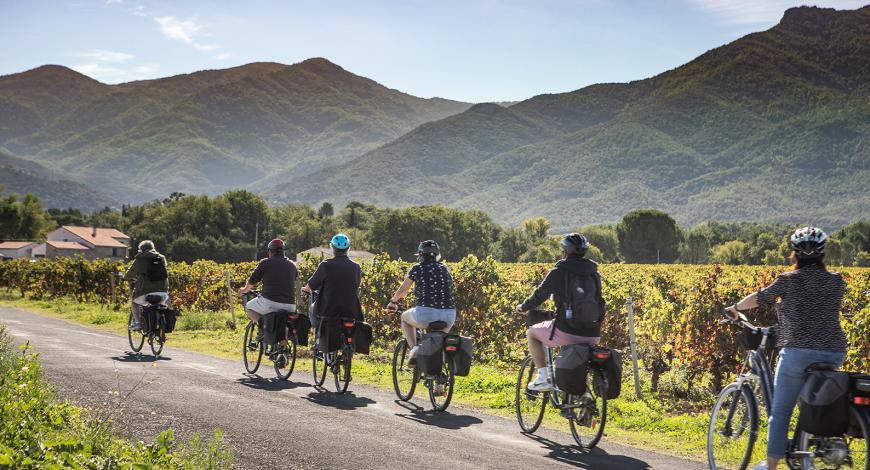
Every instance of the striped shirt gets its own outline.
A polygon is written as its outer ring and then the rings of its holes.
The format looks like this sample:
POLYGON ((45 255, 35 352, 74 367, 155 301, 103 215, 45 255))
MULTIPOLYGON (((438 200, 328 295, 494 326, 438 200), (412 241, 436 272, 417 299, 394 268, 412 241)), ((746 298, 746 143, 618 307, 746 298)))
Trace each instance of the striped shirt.
POLYGON ((761 306, 768 307, 774 305, 779 297, 778 316, 777 346, 839 352, 845 352, 847 344, 845 336, 840 324, 839 314, 844 296, 845 283, 839 273, 830 273, 818 265, 808 265, 802 268, 779 275, 773 283, 757 292, 757 301, 761 306))

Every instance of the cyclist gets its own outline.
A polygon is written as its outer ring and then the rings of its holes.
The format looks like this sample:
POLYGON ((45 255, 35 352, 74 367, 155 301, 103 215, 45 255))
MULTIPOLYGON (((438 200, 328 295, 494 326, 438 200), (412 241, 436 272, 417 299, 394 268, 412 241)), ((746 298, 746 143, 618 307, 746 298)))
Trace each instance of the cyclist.
POLYGON ((820 228, 804 227, 795 231, 790 237, 791 259, 795 269, 778 276, 772 284, 746 297, 737 303, 725 309, 729 317, 736 318, 739 311, 775 305, 777 299, 781 299, 778 310, 777 346, 781 348, 774 381, 774 392, 768 426, 767 460, 756 465, 753 469, 775 469, 786 452, 788 427, 795 404, 806 378, 805 371, 810 364, 817 362, 832 363, 839 367, 844 362, 847 343, 839 318, 845 287, 845 283, 840 274, 828 272, 824 263, 827 235, 820 228))
MULTIPOLYGON (((239 295, 250 292, 256 284, 262 282, 261 294, 248 302, 245 306, 246 314, 252 322, 259 323, 262 317, 270 313, 282 310, 290 312, 296 312, 295 297, 295 281, 298 276, 298 271, 295 263, 286 257, 284 253, 285 245, 282 239, 274 239, 267 244, 267 258, 261 259, 244 286, 239 291, 239 295)), ((262 340, 263 328, 259 328, 258 340, 262 340)))
POLYGON ((138 246, 138 251, 131 265, 123 276, 124 280, 134 282, 131 305, 133 320, 130 329, 136 331, 141 330, 141 315, 143 307, 150 305, 145 299, 149 295, 158 295, 162 298, 161 305, 166 306, 169 300, 168 285, 167 263, 165 257, 156 250, 151 240, 142 240, 138 246))
POLYGON ((408 365, 415 366, 417 349, 415 328, 425 328, 431 323, 437 321, 447 322, 447 326, 444 331, 449 332, 456 319, 456 312, 453 294, 451 274, 447 266, 440 262, 440 247, 434 240, 428 240, 420 243, 418 247, 418 263, 411 268, 406 278, 391 299, 387 307, 388 311, 393 312, 398 308, 397 302, 407 296, 413 282, 415 290, 416 307, 406 310, 401 317, 401 323, 403 335, 411 349, 408 360, 408 365))
POLYGON ((350 245, 350 240, 345 234, 339 233, 332 237, 330 244, 333 251, 334 257, 321 262, 312 276, 301 290, 309 294, 313 291, 319 291, 319 295, 314 312, 312 312, 310 320, 315 329, 318 333, 322 318, 352 318, 358 321, 363 321, 363 314, 359 297, 359 289, 362 275, 360 266, 347 256, 350 245))
POLYGON ((516 308, 518 312, 525 313, 543 303, 552 295, 556 305, 556 319, 538 323, 528 328, 527 335, 530 354, 538 370, 537 378, 527 386, 531 391, 552 391, 553 386, 548 379, 544 346, 553 347, 574 344, 597 344, 600 340, 600 321, 595 323, 585 323, 578 327, 570 324, 566 313, 570 311, 569 280, 568 276, 575 277, 582 276, 592 279, 597 289, 595 299, 603 310, 603 303, 600 290, 601 283, 595 262, 585 258, 590 245, 585 236, 575 233, 564 235, 560 243, 563 251, 561 258, 530 297, 516 308))

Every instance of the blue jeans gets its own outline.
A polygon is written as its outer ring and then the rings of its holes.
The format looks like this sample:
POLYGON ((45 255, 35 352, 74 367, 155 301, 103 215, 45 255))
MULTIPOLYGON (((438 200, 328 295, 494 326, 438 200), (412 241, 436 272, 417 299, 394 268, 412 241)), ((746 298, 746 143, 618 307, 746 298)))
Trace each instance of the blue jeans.
POLYGON ((767 457, 779 459, 784 458, 788 437, 788 428, 792 414, 801 390, 806 380, 805 369, 811 364, 817 362, 825 362, 834 364, 839 367, 845 360, 845 352, 837 352, 785 347, 780 352, 774 382, 774 390, 770 416, 768 422, 768 432, 767 457))

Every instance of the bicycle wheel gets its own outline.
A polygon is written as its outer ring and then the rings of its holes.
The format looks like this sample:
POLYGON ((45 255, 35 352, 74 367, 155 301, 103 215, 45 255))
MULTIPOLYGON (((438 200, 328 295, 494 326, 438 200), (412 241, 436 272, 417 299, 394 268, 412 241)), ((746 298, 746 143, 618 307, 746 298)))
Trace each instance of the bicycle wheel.
POLYGON ((602 438, 607 416, 606 381, 601 369, 591 367, 587 376, 587 386, 591 396, 591 402, 587 397, 579 395, 570 395, 566 397, 565 403, 569 407, 569 425, 572 435, 578 446, 585 449, 593 449, 602 438), (585 444, 583 438, 588 439, 585 444))
POLYGON ((757 436, 758 426, 758 412, 757 403, 751 389, 747 386, 738 387, 738 383, 732 383, 725 387, 720 393, 712 409, 707 436, 707 449, 709 469, 714 470, 721 468, 732 468, 745 469, 748 465, 757 436))
POLYGON ((327 373, 328 362, 327 360, 328 354, 316 350, 312 350, 313 373, 314 383, 315 387, 322 387, 325 381, 327 373))
POLYGON ((407 362, 410 349, 405 339, 401 339, 396 345, 394 351, 392 361, 392 374, 394 389, 399 400, 408 401, 413 397, 417 383, 419 379, 419 372, 417 368, 408 366, 407 362))
POLYGON ((253 374, 257 371, 261 363, 263 352, 263 346, 262 342, 256 340, 257 328, 256 323, 249 321, 243 337, 243 359, 245 368, 248 373, 253 374))
POLYGON ((441 372, 427 381, 427 385, 430 401, 432 403, 434 411, 438 412, 442 412, 446 410, 452 398, 454 381, 455 381, 453 361, 443 352, 444 358, 441 372))
POLYGON ((128 337, 129 343, 133 352, 137 352, 141 351, 145 341, 145 336, 141 331, 135 331, 130 328, 133 318, 132 310, 128 316, 128 337))
POLYGON ((273 364, 277 377, 282 380, 288 380, 294 369, 296 360, 297 348, 297 341, 296 336, 291 334, 288 338, 286 346, 278 346, 278 352, 275 354, 273 364))
POLYGON ((840 437, 818 437, 806 432, 800 431, 795 438, 797 452, 810 454, 798 459, 802 470, 853 469, 870 470, 870 429, 870 425, 860 409, 854 406, 850 406, 850 410, 852 421, 855 425, 852 434, 840 437))
POLYGON ((164 346, 165 340, 165 334, 161 326, 157 333, 150 334, 148 340, 151 349, 154 356, 159 357, 162 352, 164 346))
POLYGON ((522 363, 519 371, 516 388, 515 403, 516 415, 520 426, 523 432, 528 433, 534 433, 541 424, 546 406, 549 396, 548 392, 542 392, 532 391, 527 389, 528 384, 533 381, 537 372, 532 360, 531 356, 527 356, 522 363))
POLYGON ((351 378, 352 350, 350 347, 345 347, 336 354, 336 359, 332 366, 336 392, 342 394, 346 391, 350 382, 351 378))

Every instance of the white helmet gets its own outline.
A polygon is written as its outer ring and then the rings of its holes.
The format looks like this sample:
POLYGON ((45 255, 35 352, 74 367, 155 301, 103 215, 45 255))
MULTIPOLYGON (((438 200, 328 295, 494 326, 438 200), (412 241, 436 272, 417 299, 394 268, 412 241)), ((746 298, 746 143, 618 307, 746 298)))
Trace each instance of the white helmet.
POLYGON ((807 226, 796 230, 790 237, 790 246, 799 256, 806 257, 818 256, 824 252, 827 238, 827 234, 819 228, 807 226))

